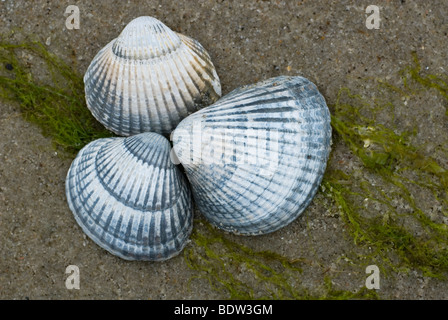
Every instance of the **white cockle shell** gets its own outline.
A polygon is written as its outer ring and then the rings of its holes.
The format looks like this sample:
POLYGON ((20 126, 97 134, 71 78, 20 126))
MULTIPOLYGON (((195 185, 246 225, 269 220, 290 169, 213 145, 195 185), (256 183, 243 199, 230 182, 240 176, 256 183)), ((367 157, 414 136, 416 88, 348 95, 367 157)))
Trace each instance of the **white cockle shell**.
POLYGON ((69 206, 82 230, 96 243, 113 254, 127 260, 137 260, 158 261, 168 259, 178 254, 184 247, 191 233, 193 215, 191 190, 185 177, 170 159, 170 144, 167 139, 157 133, 144 133, 126 138, 119 137, 99 139, 90 143, 82 149, 72 163, 67 175, 66 184, 66 194, 69 206))
POLYGON ((220 81, 209 55, 198 41, 175 32, 154 17, 142 16, 131 21, 124 29, 119 36, 104 47, 93 59, 84 76, 85 90, 87 105, 94 117, 108 129, 118 135, 128 136, 144 132, 155 132, 168 136, 183 118, 203 107, 210 105, 221 96, 220 81))
POLYGON ((173 133, 173 141, 175 154, 184 167, 192 188, 194 199, 200 211, 213 225, 233 233, 247 235, 267 234, 284 227, 298 217, 311 202, 323 177, 330 151, 331 136, 330 115, 326 102, 314 84, 302 77, 286 77, 282 76, 240 88, 223 97, 214 104, 191 115, 182 121, 173 133))

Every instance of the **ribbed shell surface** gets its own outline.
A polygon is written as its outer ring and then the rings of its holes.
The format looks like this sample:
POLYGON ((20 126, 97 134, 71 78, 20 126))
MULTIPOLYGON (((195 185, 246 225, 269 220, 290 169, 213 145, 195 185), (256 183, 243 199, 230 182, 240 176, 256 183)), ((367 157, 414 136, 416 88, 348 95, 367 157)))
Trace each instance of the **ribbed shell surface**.
POLYGON ((83 148, 72 163, 67 175, 66 184, 66 194, 69 206, 76 220, 86 234, 96 243, 113 254, 127 260, 141 260, 156 261, 169 259, 177 254, 183 249, 192 230, 192 200, 191 191, 186 179, 170 159, 170 145, 167 139, 155 133, 144 133, 126 138, 107 138, 94 141, 83 148))
POLYGON ((330 114, 324 99, 314 84, 302 77, 277 77, 257 84, 243 87, 235 90, 212 105, 199 111, 183 120, 173 133, 174 150, 179 160, 183 164, 192 187, 194 199, 201 213, 216 226, 230 232, 246 235, 267 234, 285 226, 298 217, 312 200, 321 182, 329 155, 331 138, 330 114))
POLYGON ((182 119, 201 108, 209 105, 216 101, 221 95, 220 81, 209 55, 198 41, 174 32, 157 19, 145 16, 132 20, 117 38, 104 47, 93 59, 85 74, 84 78, 87 106, 98 121, 111 131, 122 136, 128 136, 144 132, 155 132, 166 135, 170 134, 182 119))

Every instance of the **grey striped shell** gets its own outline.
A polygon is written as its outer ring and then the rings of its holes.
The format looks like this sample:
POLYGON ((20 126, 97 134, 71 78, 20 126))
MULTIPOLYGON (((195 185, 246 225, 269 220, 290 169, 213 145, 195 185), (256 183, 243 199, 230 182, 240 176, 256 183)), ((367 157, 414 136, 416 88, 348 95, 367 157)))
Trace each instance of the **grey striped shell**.
POLYGON ((173 133, 174 152, 184 167, 192 187, 194 199, 201 213, 216 226, 230 232, 246 235, 267 234, 285 226, 298 217, 309 204, 315 195, 324 173, 330 150, 331 137, 330 114, 324 99, 314 84, 302 77, 277 77, 257 84, 244 87, 235 90, 212 105, 197 112, 183 120, 173 133))
POLYGON ((209 55, 198 41, 173 31, 155 18, 144 16, 135 19, 126 26, 119 36, 104 47, 94 58, 86 72, 84 78, 87 106, 98 121, 111 131, 123 137, 144 132, 155 132, 166 135, 170 134, 181 120, 191 113, 216 101, 221 95, 220 81, 209 55))
POLYGON ((66 194, 69 206, 76 220, 86 234, 96 243, 113 254, 127 260, 141 260, 156 261, 169 259, 179 253, 184 247, 192 230, 192 197, 187 180, 170 159, 170 143, 166 138, 155 133, 145 133, 126 138, 107 138, 94 141, 83 148, 72 163, 67 175, 66 184, 66 194))

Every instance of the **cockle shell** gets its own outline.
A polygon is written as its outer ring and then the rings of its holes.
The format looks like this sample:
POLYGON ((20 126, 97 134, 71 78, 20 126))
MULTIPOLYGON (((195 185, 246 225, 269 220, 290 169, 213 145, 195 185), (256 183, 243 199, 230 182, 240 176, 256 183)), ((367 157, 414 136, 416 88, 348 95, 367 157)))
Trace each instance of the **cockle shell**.
POLYGON ((72 163, 67 175, 66 184, 66 194, 69 206, 76 220, 86 234, 96 243, 113 254, 127 260, 143 260, 156 261, 169 259, 177 254, 183 249, 192 230, 193 215, 191 190, 186 179, 170 158, 170 144, 167 139, 157 133, 145 133, 126 138, 117 137, 100 139, 92 142, 83 148, 72 163))
POLYGON ((221 95, 220 81, 209 55, 198 41, 171 30, 157 19, 146 16, 134 19, 126 26, 119 36, 104 47, 94 58, 87 70, 84 77, 86 99, 88 107, 96 119, 112 132, 122 136, 128 136, 144 132, 155 132, 166 135, 170 134, 181 120, 191 113, 216 101, 221 95))
POLYGON ((182 121, 173 133, 174 152, 185 170, 192 187, 193 195, 200 212, 216 226, 230 232, 246 235, 267 234, 285 226, 297 218, 311 202, 323 177, 330 151, 331 136, 330 115, 326 102, 314 84, 302 77, 277 77, 257 84, 243 87, 235 90, 214 104, 191 115, 182 121))

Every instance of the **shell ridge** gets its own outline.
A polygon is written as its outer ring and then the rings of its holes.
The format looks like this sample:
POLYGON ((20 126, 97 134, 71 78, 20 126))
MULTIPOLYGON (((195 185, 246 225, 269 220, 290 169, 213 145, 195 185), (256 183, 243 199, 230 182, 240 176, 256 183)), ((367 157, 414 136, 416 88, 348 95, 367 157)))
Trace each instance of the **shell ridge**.
POLYGON ((169 63, 163 65, 163 73, 166 79, 166 83, 167 89, 166 87, 164 98, 164 102, 168 109, 170 105, 174 107, 169 111, 173 110, 173 112, 170 112, 171 116, 170 115, 171 128, 175 128, 180 121, 186 116, 183 115, 181 110, 182 106, 179 106, 177 101, 175 97, 176 85, 173 85, 173 72, 171 68, 173 64, 169 63), (170 102, 167 101, 170 100, 170 102))
POLYGON ((249 106, 245 105, 241 105, 237 107, 239 108, 234 108, 226 110, 215 110, 209 113, 211 116, 205 119, 206 122, 211 122, 217 119, 221 119, 221 117, 225 118, 229 116, 234 116, 258 115, 256 114, 264 115, 270 113, 292 112, 296 110, 296 108, 289 106, 280 107, 280 105, 278 109, 274 110, 268 107, 258 109, 244 109, 249 106))
MULTIPOLYGON (((168 103, 167 98, 165 93, 167 90, 165 90, 164 86, 165 85, 160 82, 161 77, 158 77, 158 85, 160 89, 161 94, 162 104, 169 112, 170 116, 161 117, 162 127, 167 128, 175 128, 176 124, 180 121, 179 118, 175 118, 176 112, 178 115, 178 112, 176 106, 174 107, 175 113, 170 110, 169 109, 170 104, 168 103)), ((161 67, 160 74, 162 74, 167 78, 163 64, 161 67)), ((165 131, 167 129, 163 129, 164 133, 170 134, 169 133, 171 132, 165 131)), ((166 83, 168 87, 169 91, 169 82, 167 81, 166 83)))
MULTIPOLYGON (((257 90, 257 88, 247 91, 241 91, 238 89, 236 89, 224 97, 219 100, 215 105, 219 105, 221 107, 226 107, 227 105, 231 105, 236 102, 243 103, 247 100, 252 101, 257 101, 260 97, 270 96, 282 93, 285 94, 289 92, 283 87, 275 87, 275 89, 269 90, 257 90), (252 94, 255 92, 257 94, 252 94)), ((293 98, 289 93, 287 97, 293 98)))
MULTIPOLYGON (((240 208, 240 204, 234 201, 232 194, 228 193, 227 188, 221 188, 224 187, 220 184, 216 184, 216 181, 213 180, 212 177, 202 177, 203 179, 197 181, 193 186, 193 190, 197 191, 192 194, 195 196, 195 200, 199 203, 203 202, 205 198, 212 199, 213 202, 217 204, 225 204, 229 208, 233 208, 232 212, 239 212, 240 208), (218 188, 211 188, 208 190, 202 186, 213 185, 218 186, 218 188), (197 190, 203 190, 202 192, 197 190), (209 191, 213 190, 213 192, 209 191)), ((208 209, 213 210, 212 207, 208 209)))
MULTIPOLYGON (((124 114, 125 110, 124 101, 125 101, 124 96, 120 95, 115 98, 117 100, 118 97, 118 103, 121 107, 119 110, 119 116, 117 117, 116 118, 112 112, 113 109, 111 107, 111 118, 110 116, 111 121, 110 123, 111 127, 114 131, 121 127, 125 127, 125 126, 129 128, 129 125, 125 124, 124 114)), ((116 91, 123 91, 125 90, 121 88, 124 88, 123 83, 125 82, 123 77, 121 77, 121 79, 117 81, 117 88, 119 88, 120 89, 116 91)), ((121 75, 123 72, 123 67, 124 66, 120 65, 118 70, 121 75)), ((129 108, 125 111, 129 113, 129 108)))
MULTIPOLYGON (((122 214, 118 214, 118 218, 116 220, 114 219, 115 215, 114 213, 110 226, 110 234, 113 235, 119 235, 119 233, 121 226, 123 218, 122 214)), ((112 250, 116 250, 122 252, 121 247, 120 249, 121 238, 113 237, 111 242, 109 244, 112 250)))
MULTIPOLYGON (((166 141, 157 138, 153 139, 147 139, 143 140, 137 135, 124 140, 123 145, 126 151, 130 153, 137 159, 147 166, 154 165, 153 160, 154 160, 152 154, 166 152, 168 148, 166 141), (153 147, 157 145, 160 148, 164 148, 160 151, 153 147)), ((164 164, 167 162, 156 162, 160 168, 166 169, 168 167, 164 164)))
POLYGON ((235 89, 222 98, 220 99, 220 103, 230 103, 233 101, 244 101, 244 99, 254 99, 268 95, 274 95, 280 93, 286 93, 290 96, 289 90, 288 90, 283 86, 280 85, 274 86, 270 83, 267 85, 262 86, 254 85, 246 85, 235 89))
MULTIPOLYGON (((98 170, 99 165, 95 166, 96 170, 96 175, 103 188, 113 196, 117 201, 121 202, 125 200, 130 200, 123 194, 132 194, 133 189, 137 184, 130 183, 129 177, 139 170, 137 167, 143 165, 144 162, 134 155, 139 153, 134 148, 130 148, 128 144, 134 144, 140 147, 140 149, 147 149, 151 150, 151 148, 147 148, 146 145, 133 136, 127 139, 126 143, 120 143, 114 147, 122 146, 124 147, 123 151, 119 153, 123 157, 119 157, 116 163, 133 163, 132 167, 129 167, 128 170, 123 170, 122 175, 125 175, 125 181, 116 178, 117 172, 113 173, 108 179, 107 182, 101 177, 103 176, 98 170), (114 192, 119 186, 120 184, 122 189, 118 192, 114 192), (110 185, 114 180, 116 180, 114 184, 110 185), (124 151, 129 149, 129 153, 124 151), (129 192, 124 191, 129 189, 129 192)), ((164 156, 162 152, 158 153, 155 151, 147 154, 148 158, 148 161, 160 164, 157 167, 153 165, 152 176, 160 170, 166 170, 170 167, 167 166, 169 159, 168 157, 164 156)), ((155 208, 148 208, 147 205, 148 200, 152 193, 144 192, 147 195, 143 205, 135 203, 131 208, 141 211, 155 211, 155 208)), ((100 150, 97 154, 96 158, 100 157, 101 153, 100 150)), ((161 209, 167 209, 170 207, 164 207, 161 209)), ((105 161, 110 157, 105 157, 105 161)), ((176 195, 180 194, 176 191, 176 195)), ((156 144, 159 141, 155 141, 156 144)), ((108 169, 109 171, 113 169, 108 169)))
POLYGON ((124 29, 116 40, 114 48, 114 54, 126 59, 135 59, 136 57, 135 53, 131 52, 127 53, 133 48, 140 48, 148 46, 156 50, 155 52, 146 58, 153 58, 169 54, 181 41, 175 33, 155 18, 143 16, 132 20, 124 29), (162 40, 161 35, 162 33, 169 41, 162 40), (170 47, 167 42, 174 44, 170 47), (177 39, 177 44, 172 40, 177 39), (145 35, 144 37, 139 35, 145 35))
MULTIPOLYGON (((254 170, 247 170, 247 167, 243 166, 237 168, 232 176, 232 179, 228 180, 228 184, 225 185, 226 188, 235 188, 235 186, 239 189, 245 190, 246 194, 248 192, 252 194, 252 198, 251 203, 249 207, 255 205, 260 211, 265 211, 269 214, 268 210, 259 200, 262 196, 266 196, 266 192, 270 192, 274 195, 276 192, 278 193, 282 186, 282 183, 277 180, 270 179, 264 175, 263 177, 265 181, 262 183, 258 183, 253 180, 246 182, 247 176, 252 176, 258 173, 258 168, 250 167, 254 170), (257 187, 262 191, 255 192, 254 189, 247 189, 247 183, 257 187), (243 181, 246 183, 240 183, 237 181, 243 181)), ((242 198, 242 199, 247 195, 243 193, 239 193, 237 197, 233 201, 240 201, 237 199, 242 198)), ((275 202, 271 202, 270 204, 274 209, 277 204, 275 202)), ((291 178, 286 174, 282 176, 285 178, 291 178)))
POLYGON ((139 116, 138 104, 133 101, 135 101, 134 96, 133 84, 136 82, 135 75, 133 72, 133 65, 124 65, 124 71, 125 78, 131 81, 123 81, 123 92, 127 94, 122 95, 123 101, 122 115, 120 117, 121 122, 120 126, 127 126, 132 135, 133 134, 139 131, 135 128, 136 122, 139 127, 139 123, 134 118, 139 116), (124 116, 125 112, 126 111, 127 116, 124 116))
POLYGON ((183 120, 175 131, 174 138, 174 145, 192 186, 193 196, 200 211, 216 226, 231 232, 250 235, 270 233, 288 224, 298 217, 312 200, 321 182, 330 150, 331 131, 329 111, 325 101, 316 88, 309 80, 301 77, 277 77, 255 84, 236 89, 211 106, 207 107, 183 120), (203 130, 212 136, 203 136, 201 141, 203 148, 207 148, 203 159, 198 163, 184 163, 191 153, 191 143, 184 141, 180 135, 183 129, 191 133, 196 121, 201 124, 203 130), (231 146, 231 153, 224 155, 219 154, 223 144, 231 146), (239 160, 247 158, 257 164, 235 165, 239 160), (225 141, 221 142, 218 137, 225 135, 225 141), (231 167, 227 161, 234 162, 235 168, 231 167), (272 151, 278 155, 278 159, 272 156, 272 151), (266 175, 259 170, 269 170, 266 175), (226 130, 231 130, 229 135, 224 134, 226 130), (258 131, 265 133, 262 137, 258 131), (277 140, 274 130, 278 133, 277 140), (280 143, 276 149, 275 143, 280 143))
MULTIPOLYGON (((136 191, 142 186, 150 185, 141 182, 147 180, 147 174, 141 174, 141 169, 144 162, 139 156, 151 156, 146 149, 159 148, 161 152, 152 152, 155 162, 162 162, 169 161, 169 148, 163 147, 162 141, 170 142, 161 136, 148 132, 147 137, 111 138, 97 140, 84 147, 73 161, 67 173, 66 192, 68 204, 77 222, 90 239, 107 251, 126 260, 165 260, 179 253, 184 247, 192 229, 193 218, 192 211, 191 193, 185 179, 180 175, 179 181, 171 181, 178 178, 173 169, 178 169, 173 164, 168 171, 163 170, 158 177, 154 176, 160 187, 166 189, 162 195, 157 189, 159 200, 163 198, 162 205, 169 204, 168 209, 156 208, 156 211, 144 210, 139 210, 132 203, 141 203, 136 191), (135 183, 128 183, 124 180, 134 180, 128 176, 116 174, 114 180, 110 180, 111 184, 107 183, 99 177, 97 163, 102 163, 101 168, 109 172, 110 177, 114 174, 107 160, 114 155, 113 151, 123 157, 114 159, 120 170, 130 175, 136 174, 135 183), (116 185, 119 191, 126 190, 123 194, 124 198, 118 200, 106 188, 116 185), (177 197, 171 204, 167 199, 177 193, 177 197), (125 145, 138 155, 131 154, 125 145), (127 192, 133 193, 131 198, 127 192), (174 224, 178 221, 179 227, 174 224), (148 138, 152 136, 158 138, 148 138), (117 183, 117 179, 122 182, 117 183)), ((156 163, 150 166, 157 169, 152 172, 159 171, 156 163)), ((161 207, 158 201, 157 206, 161 207)))
MULTIPOLYGON (((200 65, 206 73, 208 78, 203 79, 202 77, 204 85, 206 86, 208 82, 212 87, 214 91, 215 95, 214 99, 218 99, 221 95, 221 87, 218 76, 216 72, 210 56, 201 44, 197 41, 187 36, 179 34, 181 40, 185 46, 187 51, 191 53, 191 55, 198 65, 200 65)), ((197 71, 198 74, 201 73, 197 71)))
POLYGON ((176 61, 174 61, 174 63, 173 67, 177 67, 171 69, 172 73, 175 69, 174 80, 176 85, 177 91, 181 101, 176 106, 179 104, 179 108, 180 107, 184 109, 184 115, 189 113, 190 108, 189 107, 192 103, 193 99, 192 94, 189 90, 186 85, 186 81, 181 71, 180 67, 176 61), (183 81, 176 80, 180 77, 183 81))
POLYGON ((113 171, 115 163, 125 163, 131 159, 133 156, 121 149, 116 143, 112 143, 113 147, 112 151, 118 149, 120 152, 114 157, 110 157, 111 150, 109 150, 103 154, 104 148, 100 149, 96 154, 94 167, 94 171, 99 181, 105 189, 110 193, 120 198, 120 194, 112 191, 117 188, 120 183, 120 178, 123 174, 123 170, 121 173, 117 170, 113 171))
POLYGON ((153 17, 141 17, 131 21, 118 36, 99 51, 90 64, 83 78, 85 85, 86 101, 89 109, 96 119, 108 129, 118 135, 128 136, 148 131, 169 135, 182 119, 198 109, 215 101, 221 96, 219 78, 208 54, 198 42, 193 39, 184 43, 185 37, 173 31, 153 17))
MULTIPOLYGON (((138 182, 141 176, 136 173, 141 171, 142 167, 144 167, 144 162, 139 158, 135 156, 136 155, 132 153, 127 156, 128 160, 124 162, 129 164, 122 169, 126 169, 121 172, 120 177, 117 182, 120 181, 121 186, 121 190, 113 192, 120 198, 124 200, 128 203, 130 202, 130 198, 133 194, 134 188, 141 187, 141 186, 138 182), (132 178, 135 176, 137 178, 132 178)), ((144 145, 140 144, 139 152, 142 149, 146 149, 144 145)), ((118 189, 118 183, 112 188, 114 189, 118 189)), ((135 207, 139 204, 134 203, 135 207)), ((112 189, 110 191, 112 194, 112 189)))
POLYGON ((133 132, 145 132, 145 123, 148 122, 144 118, 145 109, 147 109, 146 102, 147 100, 145 95, 143 83, 142 78, 143 78, 141 70, 138 66, 134 66, 135 83, 136 83, 134 91, 135 90, 134 94, 136 98, 135 100, 136 110, 137 108, 138 121, 136 125, 139 128, 133 132), (143 91, 143 96, 142 94, 143 91))
MULTIPOLYGON (((194 64, 191 60, 189 60, 187 56, 184 51, 183 53, 179 55, 180 60, 182 61, 181 65, 185 71, 189 81, 186 81, 186 85, 187 84, 191 84, 196 91, 192 96, 197 96, 201 91, 201 89, 199 83, 203 81, 200 74, 197 71, 194 64)), ((190 55, 191 59, 194 60, 194 58, 190 55)), ((187 89, 189 86, 187 85, 187 89)), ((195 102, 194 100, 193 98, 193 102, 195 102)))
MULTIPOLYGON (((99 86, 102 90, 98 89, 98 94, 92 96, 88 104, 89 108, 98 120, 99 122, 104 121, 110 124, 112 128, 114 125, 115 119, 112 113, 112 108, 109 107, 116 103, 117 97, 115 90, 118 84, 118 79, 119 77, 117 73, 119 71, 115 68, 106 68, 102 68, 107 70, 104 73, 104 78, 99 86), (91 107, 91 100, 96 97, 99 101, 100 108, 96 109, 91 107), (107 93, 110 92, 110 94, 107 93)), ((109 56, 107 60, 108 61, 112 60, 109 56)), ((96 82, 95 78, 92 79, 96 82)))
POLYGON ((158 70, 159 69, 155 68, 154 73, 150 75, 151 83, 151 96, 153 97, 152 104, 153 110, 155 111, 152 117, 155 126, 154 130, 157 132, 161 132, 164 133, 164 130, 162 129, 161 116, 161 111, 162 113, 161 107, 159 103, 159 96, 158 87, 156 84, 158 78, 159 78, 158 70))
MULTIPOLYGON (((182 93, 183 100, 185 103, 185 108, 189 111, 196 111, 191 107, 194 106, 194 97, 196 93, 191 90, 190 82, 191 78, 185 65, 185 61, 178 62, 174 60, 177 68, 179 71, 179 75, 182 80, 183 90, 187 90, 182 93), (185 93, 188 93, 188 96, 185 96, 185 93)), ((179 55, 180 58, 183 55, 179 55)))
POLYGON ((143 84, 143 94, 145 102, 146 107, 144 109, 146 112, 147 122, 145 122, 145 131, 149 131, 153 124, 153 120, 152 111, 149 92, 147 84, 151 84, 151 80, 152 81, 150 76, 147 75, 150 74, 146 72, 142 72, 142 77, 145 84, 144 86, 143 84))

